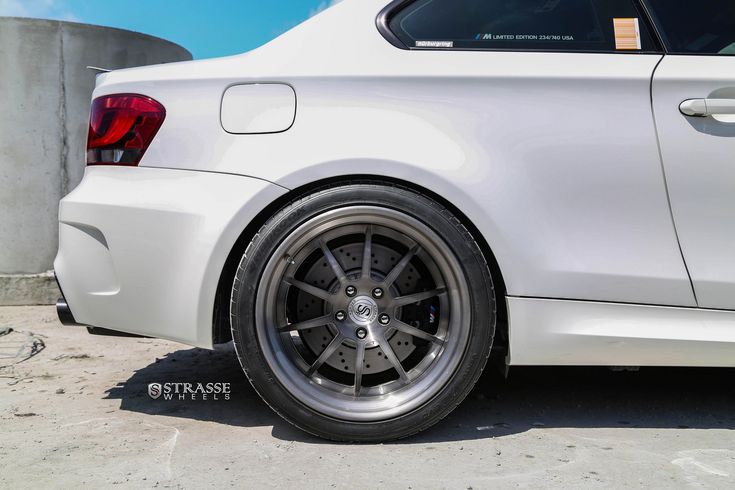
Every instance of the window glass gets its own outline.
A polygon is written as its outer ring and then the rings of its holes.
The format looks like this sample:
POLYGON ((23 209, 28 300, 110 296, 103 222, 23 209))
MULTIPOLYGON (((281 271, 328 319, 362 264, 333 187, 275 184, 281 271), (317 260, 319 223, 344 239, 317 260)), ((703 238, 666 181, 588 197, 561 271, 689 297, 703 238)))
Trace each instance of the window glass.
POLYGON ((612 51, 631 52, 654 51, 655 47, 643 17, 632 0, 417 0, 395 15, 390 22, 390 29, 410 48, 436 48, 575 51, 608 52, 612 51))
POLYGON ((735 0, 698 0, 694 1, 670 0, 648 0, 648 4, 669 52, 680 54, 710 54, 735 55, 735 0))

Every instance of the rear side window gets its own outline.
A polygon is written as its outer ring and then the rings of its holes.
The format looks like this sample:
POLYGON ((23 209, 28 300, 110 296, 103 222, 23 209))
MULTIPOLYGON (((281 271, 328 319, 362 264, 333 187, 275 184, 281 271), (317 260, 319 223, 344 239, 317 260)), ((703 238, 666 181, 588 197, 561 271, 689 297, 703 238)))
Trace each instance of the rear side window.
POLYGON ((409 48, 445 48, 468 49, 596 52, 650 52, 656 50, 643 16, 632 0, 416 0, 390 18, 389 28, 409 48))
POLYGON ((706 54, 735 55, 735 0, 698 0, 694 1, 672 0, 647 0, 651 12, 666 45, 668 52, 675 54, 706 54))

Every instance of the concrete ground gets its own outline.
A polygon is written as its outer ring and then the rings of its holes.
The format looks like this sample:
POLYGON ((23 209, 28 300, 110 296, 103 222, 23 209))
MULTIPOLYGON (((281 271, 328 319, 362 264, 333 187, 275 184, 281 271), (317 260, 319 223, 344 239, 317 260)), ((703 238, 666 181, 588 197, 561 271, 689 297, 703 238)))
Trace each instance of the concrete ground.
POLYGON ((275 416, 248 385, 230 347, 211 352, 164 341, 89 336, 84 329, 59 326, 52 307, 0 307, 0 331, 9 326, 15 331, 0 338, 0 422, 0 488, 68 488, 81 484, 122 488, 228 486, 252 488, 553 488, 735 488, 735 371, 700 369, 645 369, 634 373, 585 368, 513 368, 507 381, 490 371, 458 410, 432 430, 405 441, 381 445, 351 445, 327 443, 296 430, 275 416), (147 393, 148 382, 232 382, 231 400, 169 401, 151 399, 147 393), (10 359, 15 349, 29 351, 34 346, 38 354, 20 363, 10 359))

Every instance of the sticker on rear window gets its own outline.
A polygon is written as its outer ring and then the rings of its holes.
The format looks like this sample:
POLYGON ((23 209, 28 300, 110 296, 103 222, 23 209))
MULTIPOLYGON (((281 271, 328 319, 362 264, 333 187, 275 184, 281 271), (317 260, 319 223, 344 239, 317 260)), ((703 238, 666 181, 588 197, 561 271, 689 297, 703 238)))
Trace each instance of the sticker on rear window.
POLYGON ((574 35, 545 34, 502 34, 478 33, 473 40, 480 41, 552 41, 556 42, 563 41, 574 41, 574 35))
POLYGON ((640 27, 638 18, 614 18, 613 20, 616 48, 618 50, 640 50, 642 46, 641 41, 640 27))
POLYGON ((416 41, 415 47, 434 48, 454 48, 454 41, 416 41))

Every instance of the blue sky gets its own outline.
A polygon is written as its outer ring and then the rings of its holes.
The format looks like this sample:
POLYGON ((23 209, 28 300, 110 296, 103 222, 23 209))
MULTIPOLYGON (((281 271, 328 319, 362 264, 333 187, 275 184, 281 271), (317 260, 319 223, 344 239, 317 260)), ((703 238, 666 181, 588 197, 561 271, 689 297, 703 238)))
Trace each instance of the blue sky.
POLYGON ((4 15, 77 21, 138 31, 167 39, 184 46, 198 59, 242 53, 265 43, 339 0, 0 0, 0 16, 4 15))

